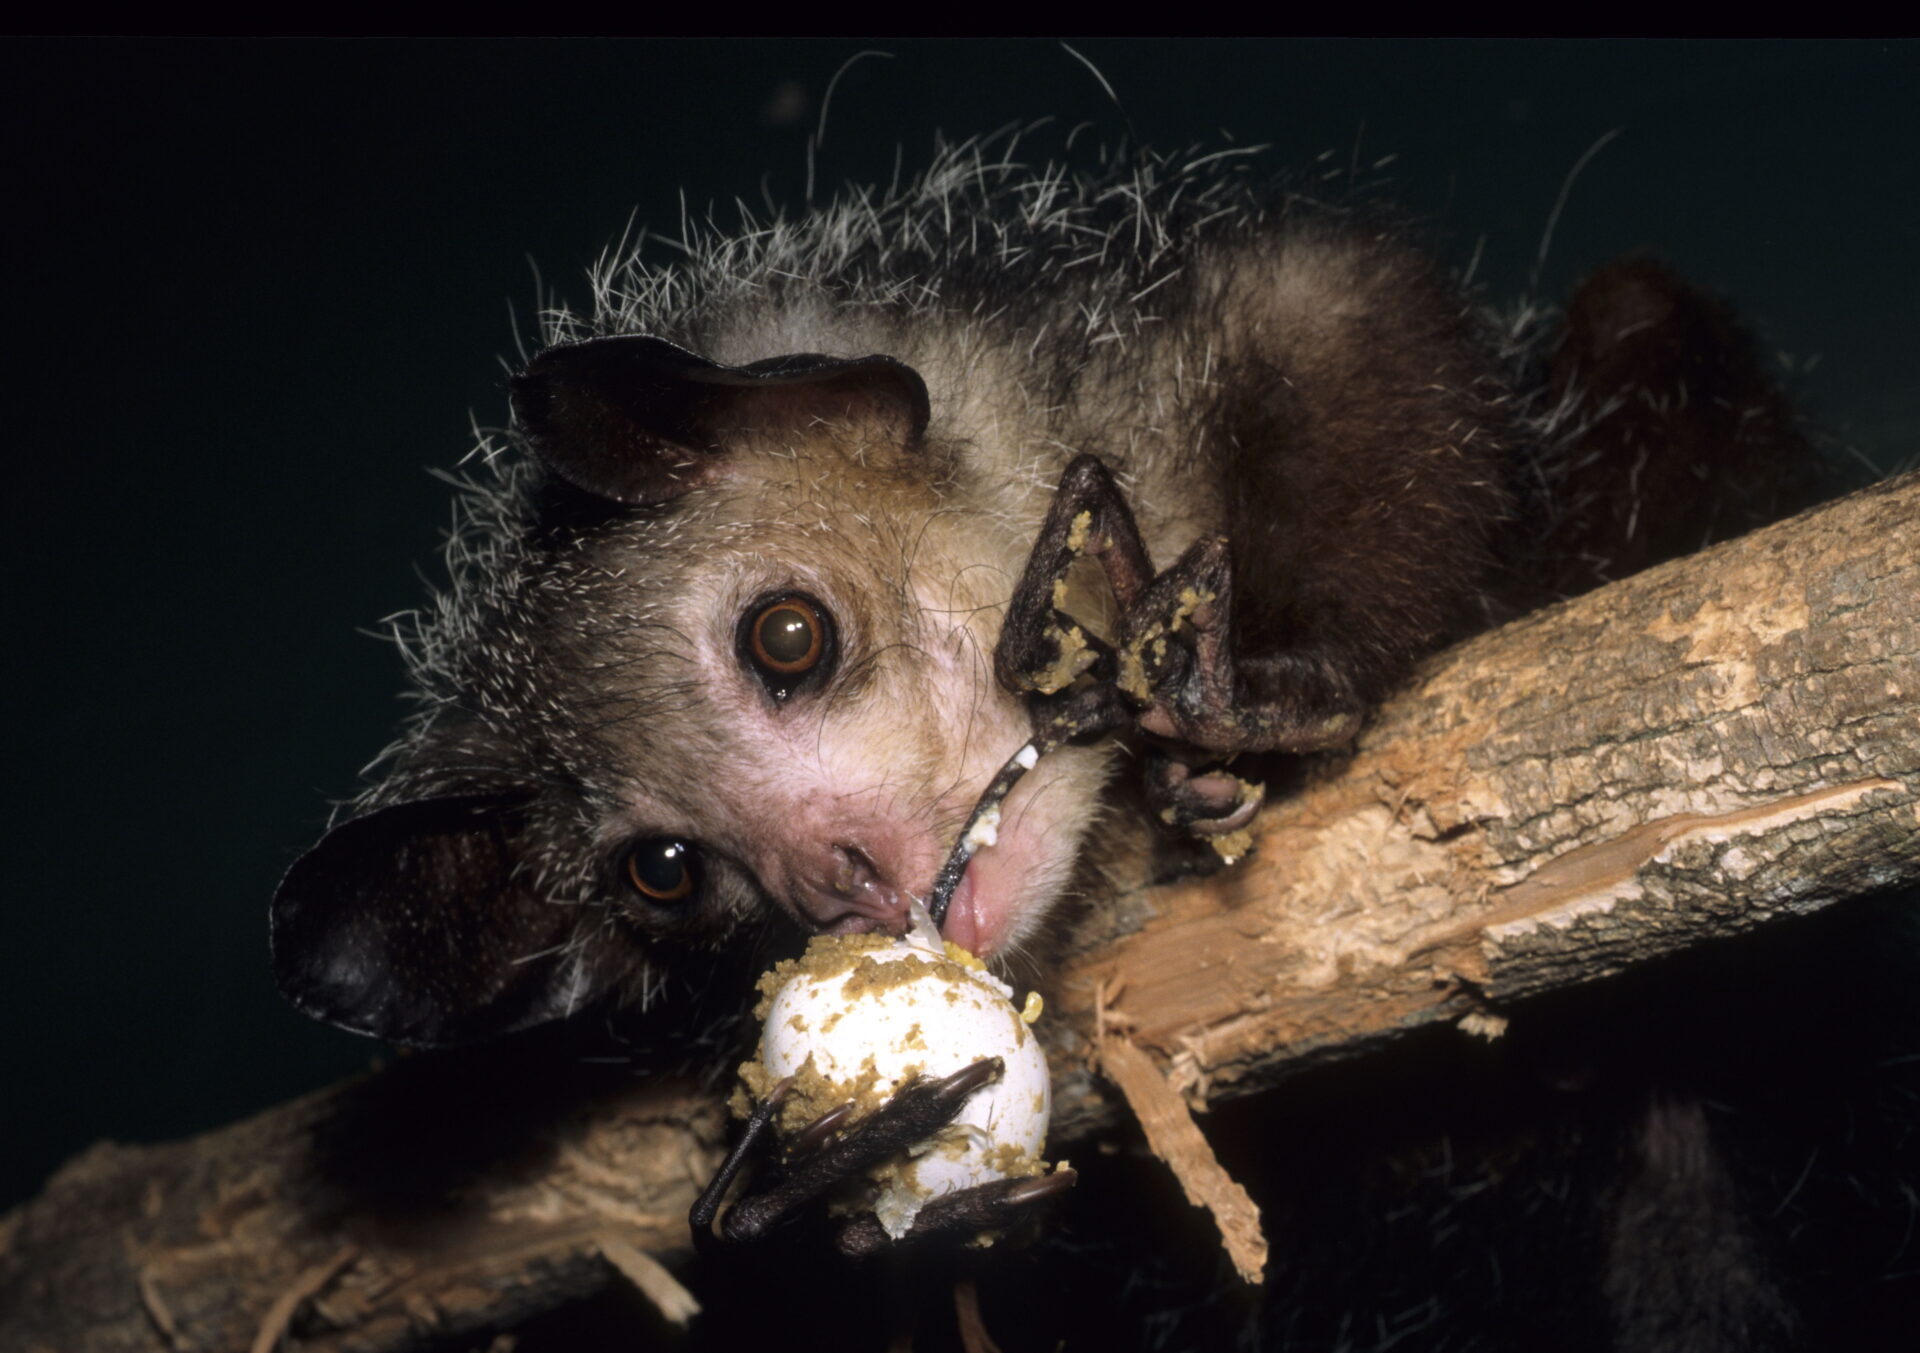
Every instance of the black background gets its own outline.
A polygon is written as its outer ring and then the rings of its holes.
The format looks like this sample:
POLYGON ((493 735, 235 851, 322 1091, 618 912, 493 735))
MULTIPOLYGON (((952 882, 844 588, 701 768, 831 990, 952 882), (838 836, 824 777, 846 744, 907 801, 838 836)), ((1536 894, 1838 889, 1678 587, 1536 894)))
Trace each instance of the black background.
POLYGON ((8 485, 9 844, 0 950, 5 1089, 0 1089, 0 1206, 29 1194, 52 1165, 96 1138, 153 1140, 213 1126, 366 1064, 375 1046, 307 1022, 278 1001, 265 962, 265 905, 280 871, 311 839, 397 716, 398 659, 361 631, 422 597, 448 495, 425 471, 460 460, 470 424, 505 418, 503 357, 531 333, 536 275, 579 304, 584 267, 633 220, 674 236, 682 207, 731 220, 731 199, 798 201, 826 84, 854 52, 879 47, 839 80, 816 170, 822 187, 922 161, 937 128, 957 137, 1040 116, 1171 147, 1219 134, 1270 145, 1275 166, 1374 164, 1394 196, 1432 222, 1447 254, 1502 298, 1522 292, 1562 181, 1598 137, 1620 131, 1574 183, 1540 280, 1550 298, 1603 258, 1647 246, 1738 303, 1772 348, 1819 363, 1799 387, 1816 418, 1884 467, 1920 449, 1920 170, 1920 47, 1898 44, 1076 42, 1119 97, 1053 42, 9 42, 3 46, 8 485))

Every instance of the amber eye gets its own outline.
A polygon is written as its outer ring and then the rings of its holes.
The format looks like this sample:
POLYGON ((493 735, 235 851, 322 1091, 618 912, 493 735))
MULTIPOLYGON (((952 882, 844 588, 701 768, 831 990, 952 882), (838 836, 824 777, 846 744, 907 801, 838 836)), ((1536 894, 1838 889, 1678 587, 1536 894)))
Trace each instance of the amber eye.
POLYGON ((626 881, 646 900, 657 905, 678 906, 689 902, 697 895, 699 880, 698 849, 683 841, 669 838, 647 838, 632 844, 625 857, 624 870, 626 881))
POLYGON ((756 663, 784 676, 800 675, 810 670, 817 664, 824 650, 824 623, 818 611, 803 598, 786 598, 763 608, 754 619, 750 631, 750 650, 756 663))
POLYGON ((740 655, 775 698, 782 701, 806 685, 819 682, 831 668, 835 639, 833 625, 825 609, 808 596, 787 595, 754 604, 744 615, 739 638, 740 655))

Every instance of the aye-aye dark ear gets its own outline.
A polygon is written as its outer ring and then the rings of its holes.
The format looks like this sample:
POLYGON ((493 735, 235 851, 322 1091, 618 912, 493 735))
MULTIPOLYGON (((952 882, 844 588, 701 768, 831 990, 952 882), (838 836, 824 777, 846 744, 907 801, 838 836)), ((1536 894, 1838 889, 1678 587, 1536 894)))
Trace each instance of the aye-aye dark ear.
POLYGON ((568 944, 580 915, 577 909, 543 901, 514 878, 513 826, 523 796, 476 795, 400 803, 339 825, 294 863, 279 886, 270 909, 273 966, 282 992, 306 1013, 352 1030, 414 1045, 458 1043, 500 1034, 567 1014, 572 1003, 598 994, 568 944))
POLYGON ((660 338, 632 336, 593 339, 544 350, 512 384, 512 408, 543 462, 572 485, 598 496, 637 506, 667 502, 711 476, 729 442, 743 432, 802 427, 822 419, 852 422, 905 449, 918 445, 931 411, 926 386, 911 366, 881 354, 845 359, 807 353, 790 354, 737 367, 721 365, 660 338))

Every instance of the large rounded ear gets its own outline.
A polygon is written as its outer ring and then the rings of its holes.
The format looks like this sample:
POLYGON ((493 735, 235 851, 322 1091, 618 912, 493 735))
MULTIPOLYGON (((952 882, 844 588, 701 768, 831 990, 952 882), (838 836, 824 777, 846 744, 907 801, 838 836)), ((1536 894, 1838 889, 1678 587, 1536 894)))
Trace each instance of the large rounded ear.
POLYGON ((660 338, 633 336, 603 338, 549 348, 512 382, 512 407, 542 461, 569 484, 598 496, 634 506, 664 503, 713 476, 726 449, 744 433, 797 430, 824 420, 850 425, 855 434, 909 449, 919 444, 929 418, 929 399, 922 377, 904 362, 879 354, 847 359, 800 352, 736 367, 717 363, 660 338))
POLYGON ((271 951, 280 990, 307 1014, 355 1031, 409 1044, 448 1044, 488 1037, 559 1017, 599 993, 584 956, 571 946, 580 912, 532 895, 515 876, 515 839, 523 796, 478 795, 400 803, 339 825, 294 864, 279 885, 271 907, 271 951))

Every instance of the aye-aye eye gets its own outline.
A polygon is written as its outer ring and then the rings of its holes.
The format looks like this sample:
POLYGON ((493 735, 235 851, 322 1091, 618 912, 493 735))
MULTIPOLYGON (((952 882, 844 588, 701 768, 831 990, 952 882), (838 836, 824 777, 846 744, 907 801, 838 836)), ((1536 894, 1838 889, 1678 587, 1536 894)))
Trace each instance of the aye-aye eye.
POLYGON ((629 847, 624 858, 623 871, 625 880, 641 898, 654 905, 670 908, 683 908, 698 899, 701 872, 698 849, 687 842, 671 838, 656 837, 639 840, 629 847))
POLYGON ((836 646, 835 628, 826 609, 812 598, 796 593, 754 602, 743 615, 737 639, 739 656, 776 700, 785 700, 804 688, 821 683, 832 670, 836 646))

